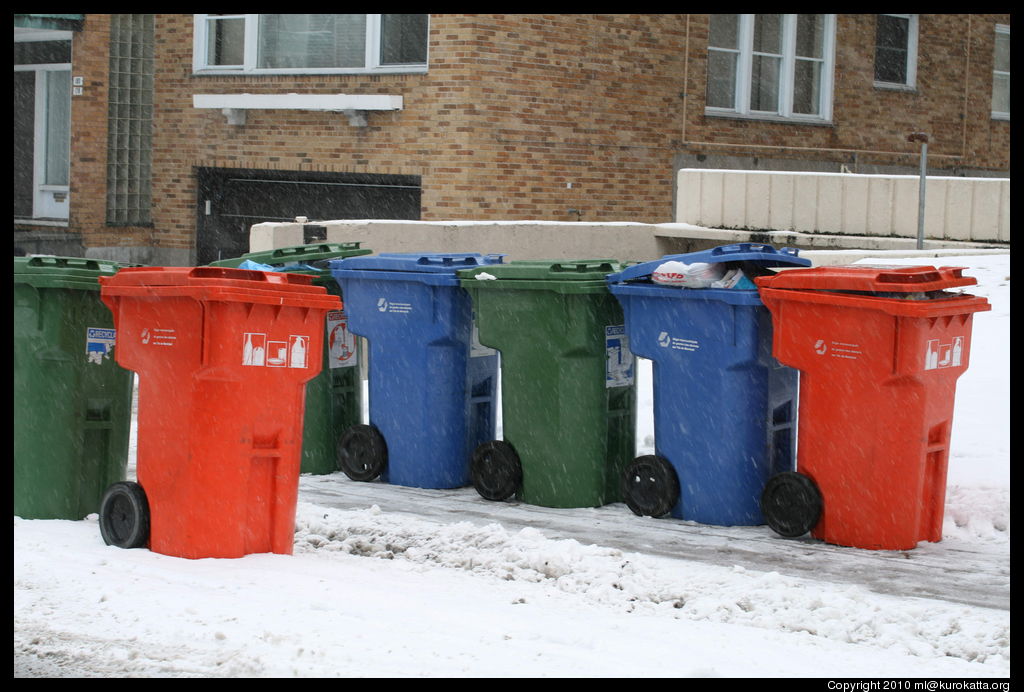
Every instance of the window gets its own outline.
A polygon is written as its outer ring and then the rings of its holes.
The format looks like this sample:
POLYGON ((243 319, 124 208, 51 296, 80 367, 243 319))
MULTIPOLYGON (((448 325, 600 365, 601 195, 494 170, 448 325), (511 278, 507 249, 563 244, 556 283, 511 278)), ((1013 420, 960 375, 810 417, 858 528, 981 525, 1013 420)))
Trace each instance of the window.
POLYGON ((881 14, 876 16, 875 60, 874 71, 875 86, 885 88, 896 88, 913 89, 916 81, 916 56, 917 52, 918 18, 915 14, 881 14))
POLYGON ((994 49, 993 79, 992 86, 992 117, 995 119, 1010 120, 1010 27, 1006 25, 996 25, 994 49))
POLYGON ((711 14, 709 34, 706 114, 827 123, 831 116, 834 15, 794 14, 711 14))
POLYGON ((153 85, 154 73, 154 15, 130 14, 111 14, 108 107, 107 182, 107 201, 106 220, 109 225, 147 225, 151 223, 153 85))
POLYGON ((194 68, 196 72, 329 73, 426 71, 427 62, 428 14, 208 14, 195 16, 194 68))
POLYGON ((36 219, 62 223, 69 218, 71 118, 71 42, 69 32, 48 32, 26 40, 16 40, 14 45, 14 214, 16 218, 36 219))

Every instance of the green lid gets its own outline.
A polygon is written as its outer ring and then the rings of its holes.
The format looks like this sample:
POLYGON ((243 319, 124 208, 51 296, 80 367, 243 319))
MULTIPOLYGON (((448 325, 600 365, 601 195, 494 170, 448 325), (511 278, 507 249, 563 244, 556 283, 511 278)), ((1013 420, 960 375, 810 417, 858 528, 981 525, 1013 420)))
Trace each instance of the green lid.
MULTIPOLYGON (((235 267, 247 260, 255 263, 285 268, 289 265, 308 264, 327 260, 372 254, 372 250, 360 248, 361 242, 345 242, 343 243, 324 243, 278 248, 268 251, 247 253, 239 257, 212 262, 210 266, 218 266, 235 267)), ((317 267, 321 271, 328 271, 327 267, 317 267)))
POLYGON ((40 287, 59 288, 71 288, 85 290, 99 290, 98 276, 113 276, 123 267, 137 265, 127 265, 105 260, 73 257, 49 256, 14 257, 14 282, 40 287))
POLYGON ((514 261, 504 264, 458 271, 461 285, 467 289, 487 289, 491 288, 537 290, 549 290, 566 293, 580 293, 607 290, 606 279, 608 274, 622 270, 622 265, 615 259, 583 259, 579 260, 528 260, 514 261))

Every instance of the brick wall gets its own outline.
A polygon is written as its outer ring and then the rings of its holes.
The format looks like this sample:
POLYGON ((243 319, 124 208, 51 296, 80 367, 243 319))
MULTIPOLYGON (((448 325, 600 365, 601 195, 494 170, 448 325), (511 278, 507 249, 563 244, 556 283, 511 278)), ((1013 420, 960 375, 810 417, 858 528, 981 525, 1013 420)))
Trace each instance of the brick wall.
POLYGON ((708 15, 691 15, 687 120, 687 150, 696 153, 728 153, 892 165, 917 166, 920 145, 905 141, 909 132, 922 131, 929 133, 929 163, 939 167, 1008 171, 1010 122, 991 120, 991 88, 995 23, 1010 24, 1009 14, 920 14, 916 89, 910 92, 876 88, 873 83, 875 17, 868 14, 841 14, 837 16, 832 125, 800 125, 703 116, 708 15), (725 143, 756 146, 722 147, 725 143))
POLYGON ((87 246, 144 244, 170 248, 191 248, 196 228, 196 167, 219 167, 416 175, 423 177, 421 219, 629 221, 654 224, 672 220, 673 157, 681 153, 737 153, 843 162, 876 160, 916 166, 918 145, 905 142, 908 132, 922 129, 933 136, 928 152, 933 161, 1009 170, 1009 123, 990 120, 993 24, 1010 22, 1008 15, 923 15, 920 22, 918 89, 913 93, 883 91, 872 86, 874 16, 838 15, 833 126, 765 122, 704 116, 707 15, 432 15, 428 73, 400 75, 200 76, 192 75, 192 15, 156 16, 153 228, 110 228, 105 225, 106 97, 108 15, 87 15, 85 29, 74 37, 73 72, 85 76, 85 94, 73 98, 72 230, 83 232, 87 246), (369 114, 367 128, 353 128, 343 114, 280 110, 249 110, 245 126, 230 126, 219 110, 192 108, 193 93, 299 93, 402 94, 404 110, 369 114), (779 149, 750 149, 750 143, 779 149))

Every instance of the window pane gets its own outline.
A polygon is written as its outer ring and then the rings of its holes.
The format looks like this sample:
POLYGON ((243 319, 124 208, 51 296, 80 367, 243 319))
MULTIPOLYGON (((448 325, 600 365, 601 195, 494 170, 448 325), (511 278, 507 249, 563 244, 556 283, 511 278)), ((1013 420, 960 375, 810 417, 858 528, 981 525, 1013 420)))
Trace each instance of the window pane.
POLYGON ((751 110, 759 111, 778 112, 779 72, 780 59, 772 57, 755 55, 752 60, 751 71, 751 79, 750 106, 751 110))
POLYGON ((1010 35, 998 31, 995 36, 994 61, 994 70, 1010 72, 1010 35))
POLYGON ((994 74, 993 79, 993 89, 992 110, 1001 113, 1010 113, 1010 79, 1009 75, 994 74))
POLYGON ((13 75, 14 83, 14 169, 13 173, 14 187, 14 216, 31 217, 33 212, 34 131, 35 127, 35 91, 36 71, 15 71, 13 75))
POLYGON ((777 54, 781 53, 781 29, 782 15, 776 14, 755 15, 753 34, 753 51, 758 52, 772 53, 777 54))
POLYGON ((738 27, 739 15, 735 14, 710 14, 709 37, 709 46, 714 47, 736 49, 738 46, 738 27))
POLYGON ((903 84, 907 83, 907 69, 909 26, 909 19, 884 15, 877 15, 876 22, 876 39, 875 80, 878 81, 903 84))
POLYGON ((735 89, 737 53, 713 50, 708 53, 708 69, 706 105, 710 107, 735 108, 735 89))
POLYGON ((244 61, 244 37, 245 23, 243 18, 233 18, 229 19, 212 19, 208 20, 209 33, 207 51, 207 65, 242 65, 244 61))
POLYGON ((310 68, 365 67, 366 15, 318 14, 260 14, 257 66, 261 68, 310 68))
POLYGON ((794 81, 793 112, 799 114, 819 115, 820 111, 820 94, 821 62, 804 60, 797 60, 794 67, 794 81))
POLYGON ((385 65, 390 64, 424 64, 427 59, 427 40, 428 14, 383 14, 381 18, 381 48, 380 63, 385 65))
POLYGON ((887 15, 877 15, 876 22, 876 47, 898 48, 906 50, 909 31, 909 19, 887 15))
POLYGON ((824 15, 799 14, 796 20, 796 56, 822 58, 823 54, 824 34, 824 15))
POLYGON ((44 185, 69 185, 70 138, 70 112, 71 78, 70 71, 46 71, 46 120, 46 151, 44 185))
POLYGON ((875 69, 875 80, 885 82, 907 84, 907 52, 903 50, 884 48, 879 47, 876 52, 875 69))
POLYGON ((14 64, 24 65, 29 64, 58 64, 71 62, 71 41, 29 41, 14 43, 14 64))

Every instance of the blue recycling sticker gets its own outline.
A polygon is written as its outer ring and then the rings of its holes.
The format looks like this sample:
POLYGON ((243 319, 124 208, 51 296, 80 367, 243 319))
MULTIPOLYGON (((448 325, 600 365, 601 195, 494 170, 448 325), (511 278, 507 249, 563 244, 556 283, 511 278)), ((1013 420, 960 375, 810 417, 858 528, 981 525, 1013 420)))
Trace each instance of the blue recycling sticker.
POLYGON ((629 342, 624 325, 611 325, 605 327, 606 362, 606 388, 632 385, 634 381, 634 370, 635 360, 629 346, 629 342))
POLYGON ((108 328, 87 328, 86 351, 87 359, 87 363, 101 364, 110 357, 114 347, 116 338, 116 330, 108 328))

